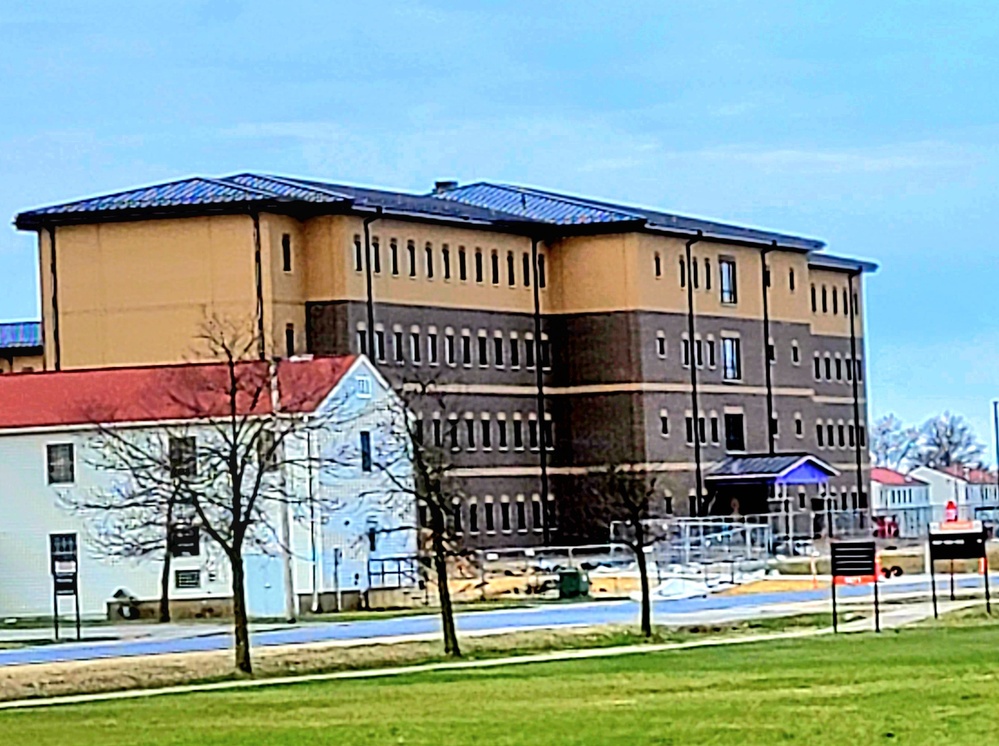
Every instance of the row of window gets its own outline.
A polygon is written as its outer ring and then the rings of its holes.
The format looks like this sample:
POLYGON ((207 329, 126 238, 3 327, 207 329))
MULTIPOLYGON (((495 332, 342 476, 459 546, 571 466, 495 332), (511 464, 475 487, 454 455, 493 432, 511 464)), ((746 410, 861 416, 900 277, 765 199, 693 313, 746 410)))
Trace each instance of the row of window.
MULTIPOLYGON (((721 446, 722 432, 720 426, 723 422, 726 451, 746 451, 744 414, 740 413, 725 413, 721 421, 717 412, 701 413, 695 418, 689 410, 685 415, 684 429, 685 441, 688 446, 693 446, 696 438, 697 442, 703 445, 721 446)), ((828 420, 824 423, 818 420, 816 427, 816 439, 819 448, 852 448, 856 446, 858 437, 860 447, 866 447, 866 433, 864 427, 856 428, 852 421, 848 422, 828 420)), ((671 431, 668 410, 662 409, 660 413, 660 434, 665 438, 670 437, 671 431)), ((804 424, 801 413, 794 413, 794 433, 797 438, 804 438, 804 424)), ((779 415, 774 413, 770 422, 770 431, 775 439, 780 437, 779 422, 779 415)))
MULTIPOLYGON (((681 338, 681 365, 688 369, 692 363, 701 368, 706 365, 712 370, 717 366, 716 345, 714 338, 710 336, 705 340, 700 339, 700 335, 696 335, 692 346, 688 336, 685 332, 681 338)), ((738 381, 742 379, 741 351, 741 341, 739 337, 722 335, 721 340, 721 363, 723 380, 732 381, 738 381)), ((665 336, 661 332, 657 334, 657 354, 664 359, 667 353, 665 336)))
MULTIPOLYGON (((719 286, 719 299, 723 304, 735 305, 738 301, 735 259, 721 256, 718 260, 719 286)), ((701 286, 701 273, 700 269, 702 262, 696 257, 692 257, 689 269, 685 258, 681 256, 679 260, 678 280, 681 288, 686 288, 689 281, 693 289, 699 290, 701 286)), ((703 268, 704 290, 712 290, 712 267, 710 258, 703 258, 703 268)), ((654 252, 653 259, 654 276, 661 279, 665 273, 661 252, 654 252)))
MULTIPOLYGON (((469 253, 464 246, 459 246, 453 254, 449 244, 440 244, 439 252, 431 242, 425 242, 421 253, 414 240, 406 240, 405 250, 401 250, 398 239, 390 237, 387 258, 390 276, 400 277, 404 268, 407 277, 416 278, 420 273, 426 280, 432 280, 439 275, 445 281, 450 281, 453 276, 452 261, 456 264, 458 280, 466 283, 469 279, 469 253)), ((510 287, 516 287, 520 283, 526 288, 531 287, 531 252, 521 252, 519 259, 514 251, 510 250, 502 253, 494 249, 487 254, 477 246, 472 253, 472 265, 475 283, 484 284, 486 280, 488 257, 488 273, 491 284, 498 286, 504 283, 510 287)), ((372 272, 377 275, 382 273, 382 249, 380 237, 375 236, 370 239, 372 272)), ((365 248, 360 235, 354 235, 354 268, 358 273, 364 270, 365 248)), ((545 254, 539 252, 537 256, 537 280, 539 288, 546 288, 545 254)))
MULTIPOLYGON (((543 369, 551 369, 551 345, 547 335, 542 333, 540 342, 536 345, 533 332, 523 333, 523 340, 518 332, 510 332, 508 337, 499 331, 494 331, 491 336, 487 330, 480 329, 474 339, 470 329, 462 329, 459 336, 452 327, 446 327, 442 338, 436 327, 428 327, 425 335, 419 326, 413 325, 407 331, 400 325, 394 325, 391 331, 393 361, 400 365, 407 363, 437 366, 443 361, 450 366, 472 367, 473 363, 481 367, 509 368, 513 370, 521 368, 533 369, 539 357, 543 369)), ((369 335, 366 322, 357 324, 357 346, 361 354, 368 355, 369 336, 373 336, 374 358, 381 363, 387 362, 386 331, 382 324, 375 324, 374 335, 369 335)))
MULTIPOLYGON (((850 313, 849 295, 846 287, 838 288, 834 286, 828 287, 823 284, 819 289, 815 284, 811 284, 811 308, 813 313, 818 313, 820 308, 822 313, 841 314, 847 317, 850 313)), ((858 298, 855 292, 852 297, 854 314, 857 310, 858 298)))
MULTIPOLYGON (((539 533, 543 530, 542 500, 538 494, 531 495, 529 502, 522 493, 513 497, 501 495, 497 501, 493 496, 485 496, 481 503, 477 497, 470 497, 464 505, 456 500, 450 518, 451 529, 458 534, 478 534, 482 532, 492 534, 497 532, 508 533, 533 531, 539 533)), ((421 504, 419 511, 420 525, 427 526, 429 522, 428 510, 421 504)), ((553 526, 557 524, 555 516, 555 500, 549 496, 549 519, 553 526)))
POLYGON ((821 354, 815 351, 813 359, 813 373, 815 381, 823 381, 852 382, 854 374, 859 382, 863 380, 863 370, 862 359, 858 358, 843 357, 838 353, 833 354, 828 352, 821 354))
POLYGON ((526 448, 533 451, 540 450, 540 439, 544 440, 546 451, 554 448, 555 435, 551 415, 546 413, 539 433, 537 414, 532 412, 525 415, 516 411, 508 417, 507 413, 465 413, 462 417, 454 413, 444 416, 439 412, 434 412, 427 423, 422 415, 417 420, 417 437, 422 443, 427 437, 434 447, 449 448, 453 451, 506 450, 522 451, 526 448))
POLYGON ((830 420, 816 422, 816 441, 819 448, 837 449, 854 448, 859 442, 859 447, 866 447, 866 430, 864 426, 856 427, 852 421, 846 422, 842 420, 836 422, 830 420))

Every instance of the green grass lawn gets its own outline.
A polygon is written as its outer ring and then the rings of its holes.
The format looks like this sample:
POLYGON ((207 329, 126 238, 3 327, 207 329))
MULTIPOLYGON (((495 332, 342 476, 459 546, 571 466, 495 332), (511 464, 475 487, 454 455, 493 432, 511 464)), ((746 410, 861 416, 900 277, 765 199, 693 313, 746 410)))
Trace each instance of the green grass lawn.
POLYGON ((322 744, 474 744, 478 746, 572 744, 835 744, 843 746, 870 744, 987 744, 999 741, 999 625, 976 624, 966 627, 943 626, 885 633, 841 636, 711 648, 575 662, 513 666, 495 669, 413 675, 390 679, 310 684, 0 713, 0 732, 4 744, 100 746, 258 744, 307 746, 322 744))

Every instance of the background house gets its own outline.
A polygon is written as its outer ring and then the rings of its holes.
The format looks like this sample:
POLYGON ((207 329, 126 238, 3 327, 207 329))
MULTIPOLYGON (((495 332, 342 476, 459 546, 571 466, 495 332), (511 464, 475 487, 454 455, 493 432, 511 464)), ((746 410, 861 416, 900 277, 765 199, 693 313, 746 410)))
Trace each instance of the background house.
POLYGON ((885 537, 914 538, 925 536, 928 530, 928 525, 933 519, 930 494, 930 484, 921 479, 886 468, 876 467, 871 470, 871 503, 872 515, 880 533, 885 537))
POLYGON ((999 518, 999 491, 996 474, 985 470, 968 468, 959 466, 953 466, 940 469, 928 467, 919 467, 913 470, 910 475, 928 483, 933 517, 933 521, 943 521, 946 504, 952 500, 958 508, 959 518, 995 521, 999 518))
MULTIPOLYGON (((0 616, 13 617, 51 614, 52 590, 48 559, 48 534, 71 531, 79 534, 81 606, 85 615, 104 615, 106 602, 120 589, 140 599, 158 599, 161 563, 158 555, 142 560, 109 558, 98 540, 109 524, 106 515, 79 509, 78 495, 130 489, 130 474, 101 467, 102 432, 113 432, 132 442, 157 442, 173 456, 174 440, 190 441, 193 451, 219 433, 207 421, 222 414, 222 402, 205 394, 196 383, 224 367, 220 365, 139 367, 42 373, 0 378, 0 616), (177 404, 188 396, 204 404, 197 417, 177 404)), ((413 499, 395 486, 412 478, 405 457, 393 461, 393 478, 371 465, 370 450, 388 429, 397 397, 375 368, 362 356, 281 361, 271 370, 266 363, 250 363, 272 377, 275 392, 244 413, 251 418, 286 417, 309 424, 284 442, 289 457, 265 477, 274 485, 246 555, 247 591, 251 615, 283 615, 287 597, 325 601, 338 592, 365 592, 372 586, 370 567, 382 559, 413 558, 416 552, 416 509, 413 499), (289 547, 280 540, 281 521, 288 521, 289 547), (283 580, 290 573, 292 588, 283 580), (308 460, 290 457, 312 455, 308 460)), ((171 596, 190 606, 224 608, 231 594, 227 561, 202 530, 195 555, 172 558, 171 596)))

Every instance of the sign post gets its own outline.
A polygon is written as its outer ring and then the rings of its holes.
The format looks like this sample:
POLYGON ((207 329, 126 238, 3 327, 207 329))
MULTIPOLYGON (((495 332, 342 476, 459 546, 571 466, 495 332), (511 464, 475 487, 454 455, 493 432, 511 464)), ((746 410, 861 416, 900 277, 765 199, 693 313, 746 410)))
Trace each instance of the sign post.
POLYGON ((53 579, 53 619, 55 640, 59 641, 59 596, 74 596, 75 615, 76 639, 81 640, 81 624, 78 579, 78 545, 76 533, 57 533, 49 535, 50 568, 53 579))
POLYGON ((838 631, 836 596, 836 578, 874 576, 874 590, 875 631, 880 633, 880 622, 878 580, 876 568, 876 546, 874 541, 833 541, 831 545, 832 602, 834 632, 838 631))
POLYGON ((951 570, 951 600, 954 600, 953 567, 953 560, 979 560, 984 568, 984 586, 987 613, 991 615, 991 601, 988 575, 989 571, 986 547, 986 534, 980 521, 963 521, 953 520, 940 523, 931 523, 929 534, 929 549, 932 599, 935 619, 939 618, 934 567, 937 560, 949 560, 951 570))

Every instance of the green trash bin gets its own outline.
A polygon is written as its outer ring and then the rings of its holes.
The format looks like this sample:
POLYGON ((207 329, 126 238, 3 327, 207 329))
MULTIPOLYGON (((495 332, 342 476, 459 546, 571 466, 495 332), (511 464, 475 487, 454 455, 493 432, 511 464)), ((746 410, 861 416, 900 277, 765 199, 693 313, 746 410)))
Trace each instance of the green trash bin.
POLYGON ((589 587, 589 580, 587 575, 579 569, 573 568, 559 569, 559 599, 565 599, 576 598, 588 595, 589 587))

